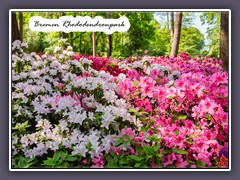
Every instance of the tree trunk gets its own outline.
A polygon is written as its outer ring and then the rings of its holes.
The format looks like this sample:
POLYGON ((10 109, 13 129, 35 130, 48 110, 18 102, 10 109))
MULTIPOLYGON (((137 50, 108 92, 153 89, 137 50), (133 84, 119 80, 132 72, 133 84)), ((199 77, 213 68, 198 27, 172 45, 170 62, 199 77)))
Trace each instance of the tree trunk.
MULTIPOLYGON (((60 36, 62 39, 66 39, 67 36, 65 32, 62 31, 60 34, 60 36)), ((65 12, 61 12, 60 14, 60 18, 62 16, 65 16, 65 12)))
MULTIPOLYGON (((96 55, 96 32, 92 32, 92 45, 93 57, 97 56, 96 55)), ((95 12, 92 12, 92 18, 96 17, 95 16, 95 12)))
POLYGON ((169 17, 169 13, 167 12, 166 16, 167 14, 167 28, 170 29, 169 17))
POLYGON ((174 33, 172 45, 171 51, 171 55, 172 57, 176 57, 177 56, 179 44, 181 32, 182 18, 182 12, 177 12, 176 15, 176 21, 174 29, 174 33))
MULTIPOLYGON (((74 47, 73 46, 73 45, 74 37, 73 39, 74 33, 72 32, 70 32, 70 46, 74 47)), ((76 17, 76 13, 75 11, 73 17, 75 18, 76 17)), ((75 48, 73 48, 73 49, 74 49, 75 48)))
MULTIPOLYGON (((79 52, 82 53, 82 34, 81 34, 80 38, 79 47, 79 49, 80 47, 79 52)), ((83 32, 79 32, 81 33, 83 32)))
POLYGON ((70 32, 70 46, 74 47, 73 46, 73 32, 70 32))
POLYGON ((170 12, 170 26, 171 40, 171 44, 173 42, 174 32, 174 12, 170 12))
POLYGON ((221 20, 220 37, 220 58, 223 62, 223 68, 227 71, 228 71, 229 55, 229 28, 228 30, 229 22, 229 12, 221 12, 221 20))
POLYGON ((16 15, 16 13, 14 12, 12 12, 12 42, 14 42, 16 40, 21 40, 20 33, 18 26, 16 15))
POLYGON ((19 28, 21 41, 23 41, 23 16, 22 12, 19 12, 19 28))
MULTIPOLYGON (((107 57, 108 59, 111 55, 112 51, 112 35, 107 35, 107 57)), ((111 19, 112 13, 110 12, 108 12, 108 19, 111 19)))

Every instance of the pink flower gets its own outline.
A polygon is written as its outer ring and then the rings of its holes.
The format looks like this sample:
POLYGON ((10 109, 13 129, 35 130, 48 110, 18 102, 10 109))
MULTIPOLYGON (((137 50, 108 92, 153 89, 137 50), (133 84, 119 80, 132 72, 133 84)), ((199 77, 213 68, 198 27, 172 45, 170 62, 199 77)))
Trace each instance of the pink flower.
POLYGON ((133 130, 131 129, 133 128, 124 128, 126 129, 122 129, 121 132, 122 135, 126 134, 130 137, 131 137, 135 135, 135 131, 133 130))
POLYGON ((98 158, 92 158, 92 162, 95 164, 90 167, 92 168, 105 168, 103 167, 104 163, 103 160, 103 156, 99 156, 98 158))
POLYGON ((87 164, 87 159, 86 159, 82 161, 83 164, 87 164))
POLYGON ((58 103, 61 98, 62 97, 57 96, 54 100, 54 101, 57 105, 58 103))
POLYGON ((193 164, 189 167, 192 168, 196 168, 198 167, 194 164, 193 164))
POLYGON ((57 86, 60 88, 58 89, 62 89, 63 88, 63 84, 61 83, 60 82, 57 86))
POLYGON ((176 158, 175 153, 171 153, 171 154, 166 155, 168 156, 164 156, 163 155, 162 160, 163 167, 167 167, 165 166, 172 164, 174 160, 175 162, 176 158))
POLYGON ((178 168, 186 168, 187 164, 188 165, 187 161, 182 161, 184 162, 177 162, 176 165, 178 168))
POLYGON ((118 155, 120 155, 121 151, 121 148, 120 147, 116 147, 115 149, 115 153, 118 155))
POLYGON ((91 75, 91 73, 89 72, 85 72, 83 75, 84 78, 90 77, 91 75))

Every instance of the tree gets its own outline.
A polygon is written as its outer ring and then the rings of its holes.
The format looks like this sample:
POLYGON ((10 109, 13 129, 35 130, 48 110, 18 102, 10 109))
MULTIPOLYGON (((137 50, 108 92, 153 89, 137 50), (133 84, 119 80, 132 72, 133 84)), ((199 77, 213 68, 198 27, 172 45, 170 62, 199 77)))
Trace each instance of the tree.
POLYGON ((170 25, 171 39, 171 43, 172 43, 174 35, 174 12, 170 12, 170 25))
POLYGON ((177 12, 176 15, 176 21, 174 29, 174 35, 172 44, 171 53, 170 55, 174 57, 176 57, 178 52, 179 45, 181 32, 182 18, 182 12, 177 12))
MULTIPOLYGON (((93 57, 97 56, 96 55, 96 32, 92 32, 92 47, 93 57)), ((96 17, 95 16, 95 12, 92 12, 92 18, 96 17)))
POLYGON ((21 41, 23 41, 23 16, 22 12, 19 12, 19 29, 21 41))
POLYGON ((20 33, 18 26, 16 14, 15 12, 12 12, 12 42, 14 42, 16 40, 21 40, 20 33))
POLYGON ((192 56, 197 56, 203 50, 204 46, 204 36, 199 29, 198 29, 194 27, 182 27, 181 32, 181 40, 179 44, 179 52, 184 52, 188 53, 192 56))
MULTIPOLYGON (((65 32, 61 32, 61 37, 62 39, 66 39, 67 36, 65 32)), ((60 16, 65 16, 65 12, 61 12, 60 16)))
POLYGON ((229 52, 229 41, 228 43, 229 35, 229 28, 228 30, 229 22, 229 13, 224 11, 225 12, 221 12, 221 18, 220 35, 220 60, 221 58, 223 62, 223 66, 226 71, 228 71, 229 52))
POLYGON ((202 23, 202 24, 206 24, 208 25, 207 32, 207 38, 206 45, 208 53, 202 55, 207 55, 211 57, 218 57, 219 59, 220 51, 220 19, 221 13, 219 12, 205 12, 200 15, 200 16, 202 23))
POLYGON ((153 13, 147 12, 143 13, 136 12, 132 13, 127 13, 126 16, 127 16, 129 20, 131 25, 129 30, 127 32, 127 42, 125 46, 126 50, 126 52, 125 56, 130 56, 135 54, 141 54, 149 45, 151 40, 154 39, 155 39, 155 30, 156 30, 153 23, 152 23, 154 18, 153 13), (142 23, 137 23, 140 22, 142 23))
MULTIPOLYGON (((107 35, 107 57, 108 59, 111 55, 112 51, 112 35, 107 35)), ((108 12, 108 19, 112 19, 111 18, 112 13, 110 12, 108 12)))

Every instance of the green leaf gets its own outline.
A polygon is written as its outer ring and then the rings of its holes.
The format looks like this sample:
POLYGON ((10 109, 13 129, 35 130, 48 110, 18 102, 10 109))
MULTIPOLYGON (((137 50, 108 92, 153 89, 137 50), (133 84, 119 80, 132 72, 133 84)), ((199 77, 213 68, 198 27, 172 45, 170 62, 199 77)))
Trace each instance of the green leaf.
POLYGON ((160 142, 160 137, 159 139, 157 135, 153 135, 149 137, 146 139, 150 139, 148 140, 153 141, 157 143, 160 142))
POLYGON ((17 165, 18 168, 28 168, 33 164, 32 160, 33 162, 34 158, 29 159, 24 157, 20 157, 20 158, 17 165))
POLYGON ((187 119, 187 115, 181 115, 177 117, 179 118, 177 119, 182 120, 186 120, 187 119))
POLYGON ((68 168, 69 166, 70 165, 66 162, 62 163, 64 164, 58 165, 57 164, 56 168, 68 168))
POLYGON ((190 160, 187 160, 188 164, 195 164, 195 162, 190 160))
POLYGON ((121 146, 119 145, 123 144, 123 140, 120 139, 116 141, 115 144, 116 147, 121 146))
POLYGON ((69 161, 75 161, 79 159, 78 157, 70 156, 69 156, 64 160, 69 161))
POLYGON ((209 94, 209 92, 205 90, 202 90, 203 93, 208 94, 209 94))
POLYGON ((141 167, 141 163, 137 163, 133 166, 136 167, 141 167))
POLYGON ((56 163, 52 158, 48 158, 48 159, 43 161, 44 163, 44 165, 53 167, 57 164, 56 163))
POLYGON ((68 152, 61 151, 57 151, 54 153, 53 160, 56 162, 60 160, 60 159, 65 160, 68 155, 68 152))
POLYGON ((161 159, 163 155, 164 154, 160 153, 158 154, 157 155, 157 159, 161 160, 161 159))
POLYGON ((173 132, 175 133, 174 134, 177 136, 179 135, 179 131, 177 130, 173 132))
POLYGON ((145 164, 144 164, 140 167, 143 168, 147 168, 149 167, 145 164))
POLYGON ((148 129, 144 126, 142 126, 140 132, 146 132, 147 130, 148 129))
POLYGON ((192 145, 194 144, 194 141, 189 141, 191 140, 186 139, 186 142, 192 145))
POLYGON ((125 141, 127 141, 124 139, 130 140, 130 137, 126 134, 125 134, 120 138, 125 141))
POLYGON ((149 128, 153 125, 154 125, 154 122, 152 121, 150 121, 148 122, 146 127, 149 128))
POLYGON ((161 165, 160 161, 156 161, 156 163, 158 167, 158 168, 162 168, 162 163, 161 165))
POLYGON ((128 112, 131 113, 132 113, 139 116, 139 112, 137 110, 133 109, 129 109, 128 112))
POLYGON ((211 115, 207 113, 205 116, 205 119, 209 121, 213 118, 212 117, 211 115))
POLYGON ((116 164, 112 163, 108 164, 105 166, 108 168, 118 168, 120 167, 116 164))
POLYGON ((158 145, 154 146, 154 152, 158 152, 158 151, 161 146, 160 144, 156 144, 158 145))
POLYGON ((167 154, 171 153, 171 150, 169 149, 165 149, 160 153, 164 155, 167 154))
POLYGON ((134 155, 130 155, 129 157, 134 160, 137 161, 141 161, 145 158, 143 157, 141 157, 134 155))
POLYGON ((113 161, 116 165, 118 162, 118 156, 115 154, 113 161))
POLYGON ((173 96, 169 96, 168 99, 171 100, 175 98, 173 96))
POLYGON ((145 160, 146 162, 154 156, 152 155, 147 155, 146 157, 145 155, 145 160))
POLYGON ((196 161, 196 166, 200 168, 204 168, 206 164, 206 162, 202 162, 199 158, 197 162, 196 161))
POLYGON ((143 149, 138 146, 136 146, 135 149, 138 153, 140 155, 142 155, 144 153, 143 149))
POLYGON ((130 162, 125 159, 121 159, 119 162, 120 165, 130 164, 128 163, 130 162))
POLYGON ((154 154, 154 152, 153 148, 149 147, 150 146, 143 145, 143 147, 144 151, 148 154, 154 154))
POLYGON ((128 146, 132 143, 129 141, 125 141, 124 144, 124 146, 128 146))
POLYGON ((188 154, 188 152, 184 150, 182 150, 178 148, 174 149, 172 149, 173 152, 184 155, 188 154))
POLYGON ((148 115, 149 113, 144 111, 143 112, 139 112, 140 115, 144 115, 142 114, 148 115))
POLYGON ((139 81, 135 80, 134 79, 133 85, 136 86, 139 84, 139 81))

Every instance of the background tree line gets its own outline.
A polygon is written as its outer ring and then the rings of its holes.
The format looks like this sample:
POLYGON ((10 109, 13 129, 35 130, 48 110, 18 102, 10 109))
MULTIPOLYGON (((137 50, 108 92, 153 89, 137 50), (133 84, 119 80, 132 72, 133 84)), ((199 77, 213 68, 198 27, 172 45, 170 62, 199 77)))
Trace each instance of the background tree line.
POLYGON ((29 51, 50 53, 57 44, 59 38, 66 38, 69 45, 72 45, 74 51, 83 54, 97 56, 113 57, 119 59, 139 55, 143 55, 145 50, 148 50, 148 54, 152 56, 177 56, 177 53, 186 52, 193 56, 200 54, 204 56, 216 57, 222 59, 226 70, 228 69, 228 12, 205 12, 201 13, 201 24, 208 24, 208 27, 206 39, 198 28, 193 26, 193 22, 196 17, 196 12, 12 12, 12 41, 18 39, 27 42, 29 46, 29 51), (58 18, 65 15, 78 16, 92 16, 90 17, 101 16, 104 18, 118 18, 124 15, 129 19, 131 25, 129 30, 126 32, 116 32, 111 35, 108 35, 103 32, 72 32, 68 33, 60 32, 52 32, 48 33, 40 32, 34 32, 30 31, 28 21, 33 16, 41 16, 44 18, 58 18))

